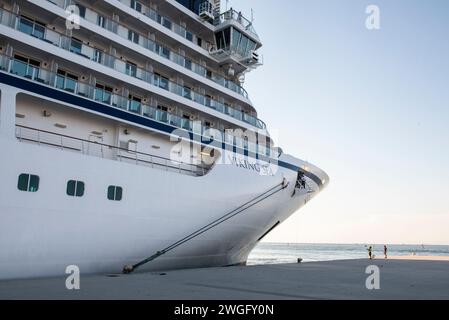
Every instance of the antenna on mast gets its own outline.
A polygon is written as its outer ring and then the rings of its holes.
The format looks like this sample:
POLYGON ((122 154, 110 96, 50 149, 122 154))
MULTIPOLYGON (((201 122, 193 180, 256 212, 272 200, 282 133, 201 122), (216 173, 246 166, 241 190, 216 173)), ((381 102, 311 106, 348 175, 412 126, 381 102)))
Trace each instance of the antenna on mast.
POLYGON ((226 13, 228 10, 228 8, 229 0, 226 0, 225 11, 226 13))
POLYGON ((254 11, 252 7, 251 9, 251 23, 255 22, 254 21, 254 11))

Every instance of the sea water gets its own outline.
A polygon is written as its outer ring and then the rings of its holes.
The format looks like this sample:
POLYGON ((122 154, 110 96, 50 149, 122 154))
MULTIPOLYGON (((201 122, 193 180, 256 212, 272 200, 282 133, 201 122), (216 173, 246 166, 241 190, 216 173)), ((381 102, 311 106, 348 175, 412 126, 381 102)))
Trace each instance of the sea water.
MULTIPOLYGON (((306 244, 270 243, 260 243, 251 253, 248 259, 248 265, 286 263, 296 263, 298 258, 302 258, 304 262, 337 260, 352 259, 368 258, 368 247, 373 245, 373 254, 378 257, 383 257, 383 244, 306 244)), ((449 256, 449 246, 445 245, 387 245, 388 249, 388 255, 393 256, 417 255, 428 256, 449 256)))

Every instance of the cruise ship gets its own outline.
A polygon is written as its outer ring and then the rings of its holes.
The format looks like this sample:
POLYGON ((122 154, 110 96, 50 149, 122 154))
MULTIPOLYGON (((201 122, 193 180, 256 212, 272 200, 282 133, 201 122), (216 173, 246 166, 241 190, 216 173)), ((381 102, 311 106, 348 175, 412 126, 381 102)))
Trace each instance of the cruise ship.
POLYGON ((316 166, 286 153, 270 134, 265 122, 260 119, 243 85, 245 75, 262 65, 261 41, 253 26, 253 19, 215 0, 0 0, 0 178, 0 279, 64 276, 67 266, 76 265, 82 274, 99 274, 221 266, 244 265, 250 252, 264 237, 321 191, 330 182, 327 174, 316 166))

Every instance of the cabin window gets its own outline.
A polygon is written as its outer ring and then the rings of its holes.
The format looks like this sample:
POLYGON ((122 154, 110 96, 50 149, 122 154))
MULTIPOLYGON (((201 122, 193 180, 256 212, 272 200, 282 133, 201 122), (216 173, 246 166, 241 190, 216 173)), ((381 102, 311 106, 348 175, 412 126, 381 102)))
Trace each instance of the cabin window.
POLYGON ((11 70, 12 73, 24 77, 31 78, 35 79, 39 74, 39 72, 40 62, 20 55, 15 55, 14 58, 11 70))
POLYGON ((140 113, 141 111, 141 103, 142 99, 141 98, 130 94, 128 97, 128 107, 129 111, 137 113, 140 113))
POLYGON ((158 104, 156 114, 156 118, 158 121, 167 122, 168 122, 168 108, 164 106, 158 104))
POLYGON ((67 187, 66 192, 68 196, 78 197, 82 197, 84 194, 85 189, 85 185, 84 182, 72 180, 69 180, 67 184, 67 187))
POLYGON ((75 53, 81 55, 82 51, 82 41, 78 39, 72 37, 71 42, 71 44, 70 51, 75 53))
POLYGON ((20 16, 19 24, 19 28, 18 28, 20 31, 25 33, 31 35, 33 34, 34 26, 34 22, 33 20, 23 16, 20 16))
POLYGON ((226 114, 233 116, 232 110, 233 111, 232 107, 227 103, 224 103, 224 110, 226 114))
POLYGON ((191 100, 192 100, 192 89, 190 87, 186 86, 184 86, 183 89, 183 97, 188 99, 191 100))
POLYGON ((46 28, 46 24, 42 22, 40 22, 36 20, 34 20, 34 29, 32 35, 41 39, 43 39, 45 35, 46 28))
POLYGON ((159 15, 158 18, 158 22, 168 29, 172 30, 172 22, 168 19, 159 15))
POLYGON ((19 24, 18 28, 20 31, 40 39, 44 39, 45 37, 45 24, 39 22, 24 16, 20 16, 19 24))
POLYGON ((93 60, 98 63, 102 63, 103 57, 103 51, 99 49, 94 49, 93 60))
POLYGON ((164 47, 160 47, 160 52, 159 54, 163 57, 167 59, 170 59, 170 50, 168 48, 164 47))
POLYGON ((137 65, 131 62, 127 61, 126 64, 126 74, 135 77, 137 77, 137 65))
POLYGON ((186 130, 192 130, 192 123, 190 119, 192 117, 189 114, 183 113, 181 121, 181 127, 186 130))
POLYGON ((131 8, 132 8, 137 11, 140 12, 142 12, 142 4, 140 2, 133 0, 131 0, 131 8))
POLYGON ((77 87, 78 77, 78 76, 72 74, 58 68, 56 82, 56 87, 70 92, 75 92, 77 87))
POLYGON ((154 84, 159 87, 166 90, 169 90, 169 79, 156 73, 154 75, 154 84))
POLYGON ((185 61, 184 65, 185 67, 186 68, 190 70, 192 69, 192 61, 186 58, 185 58, 184 62, 185 61))
POLYGON ((212 71, 208 70, 206 72, 206 77, 210 79, 212 78, 212 71))
POLYGON ((138 33, 131 30, 129 30, 128 33, 128 40, 129 40, 137 44, 139 43, 139 35, 138 33))
POLYGON ((30 174, 29 174, 24 173, 19 175, 18 182, 18 190, 28 192, 37 192, 39 188, 39 183, 40 179, 39 176, 30 174))
POLYGON ((213 108, 213 99, 210 95, 206 95, 205 98, 205 104, 208 108, 209 107, 213 108))
POLYGON ((105 21, 106 21, 104 16, 98 14, 97 19, 97 25, 103 28, 105 28, 105 21))
POLYGON ((121 201, 122 199, 123 191, 122 187, 118 186, 109 186, 107 196, 109 200, 114 201, 121 201))
POLYGON ((96 85, 95 92, 95 100, 101 102, 108 104, 111 104, 111 101, 113 89, 111 87, 101 84, 97 83, 96 85))

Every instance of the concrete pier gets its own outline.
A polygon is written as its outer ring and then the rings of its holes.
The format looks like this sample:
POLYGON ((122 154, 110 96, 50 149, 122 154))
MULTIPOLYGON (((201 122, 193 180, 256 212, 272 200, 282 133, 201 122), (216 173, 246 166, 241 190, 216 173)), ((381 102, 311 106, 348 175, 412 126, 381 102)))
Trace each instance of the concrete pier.
POLYGON ((81 275, 80 290, 66 290, 66 277, 26 280, 9 280, 0 282, 0 299, 150 299, 201 300, 280 299, 449 299, 449 261, 393 260, 374 260, 362 259, 360 260, 349 260, 292 264, 270 265, 168 271, 153 273, 137 273, 129 275, 81 275), (370 290, 366 289, 366 280, 369 275, 365 273, 368 265, 377 265, 380 271, 380 290, 370 290))

